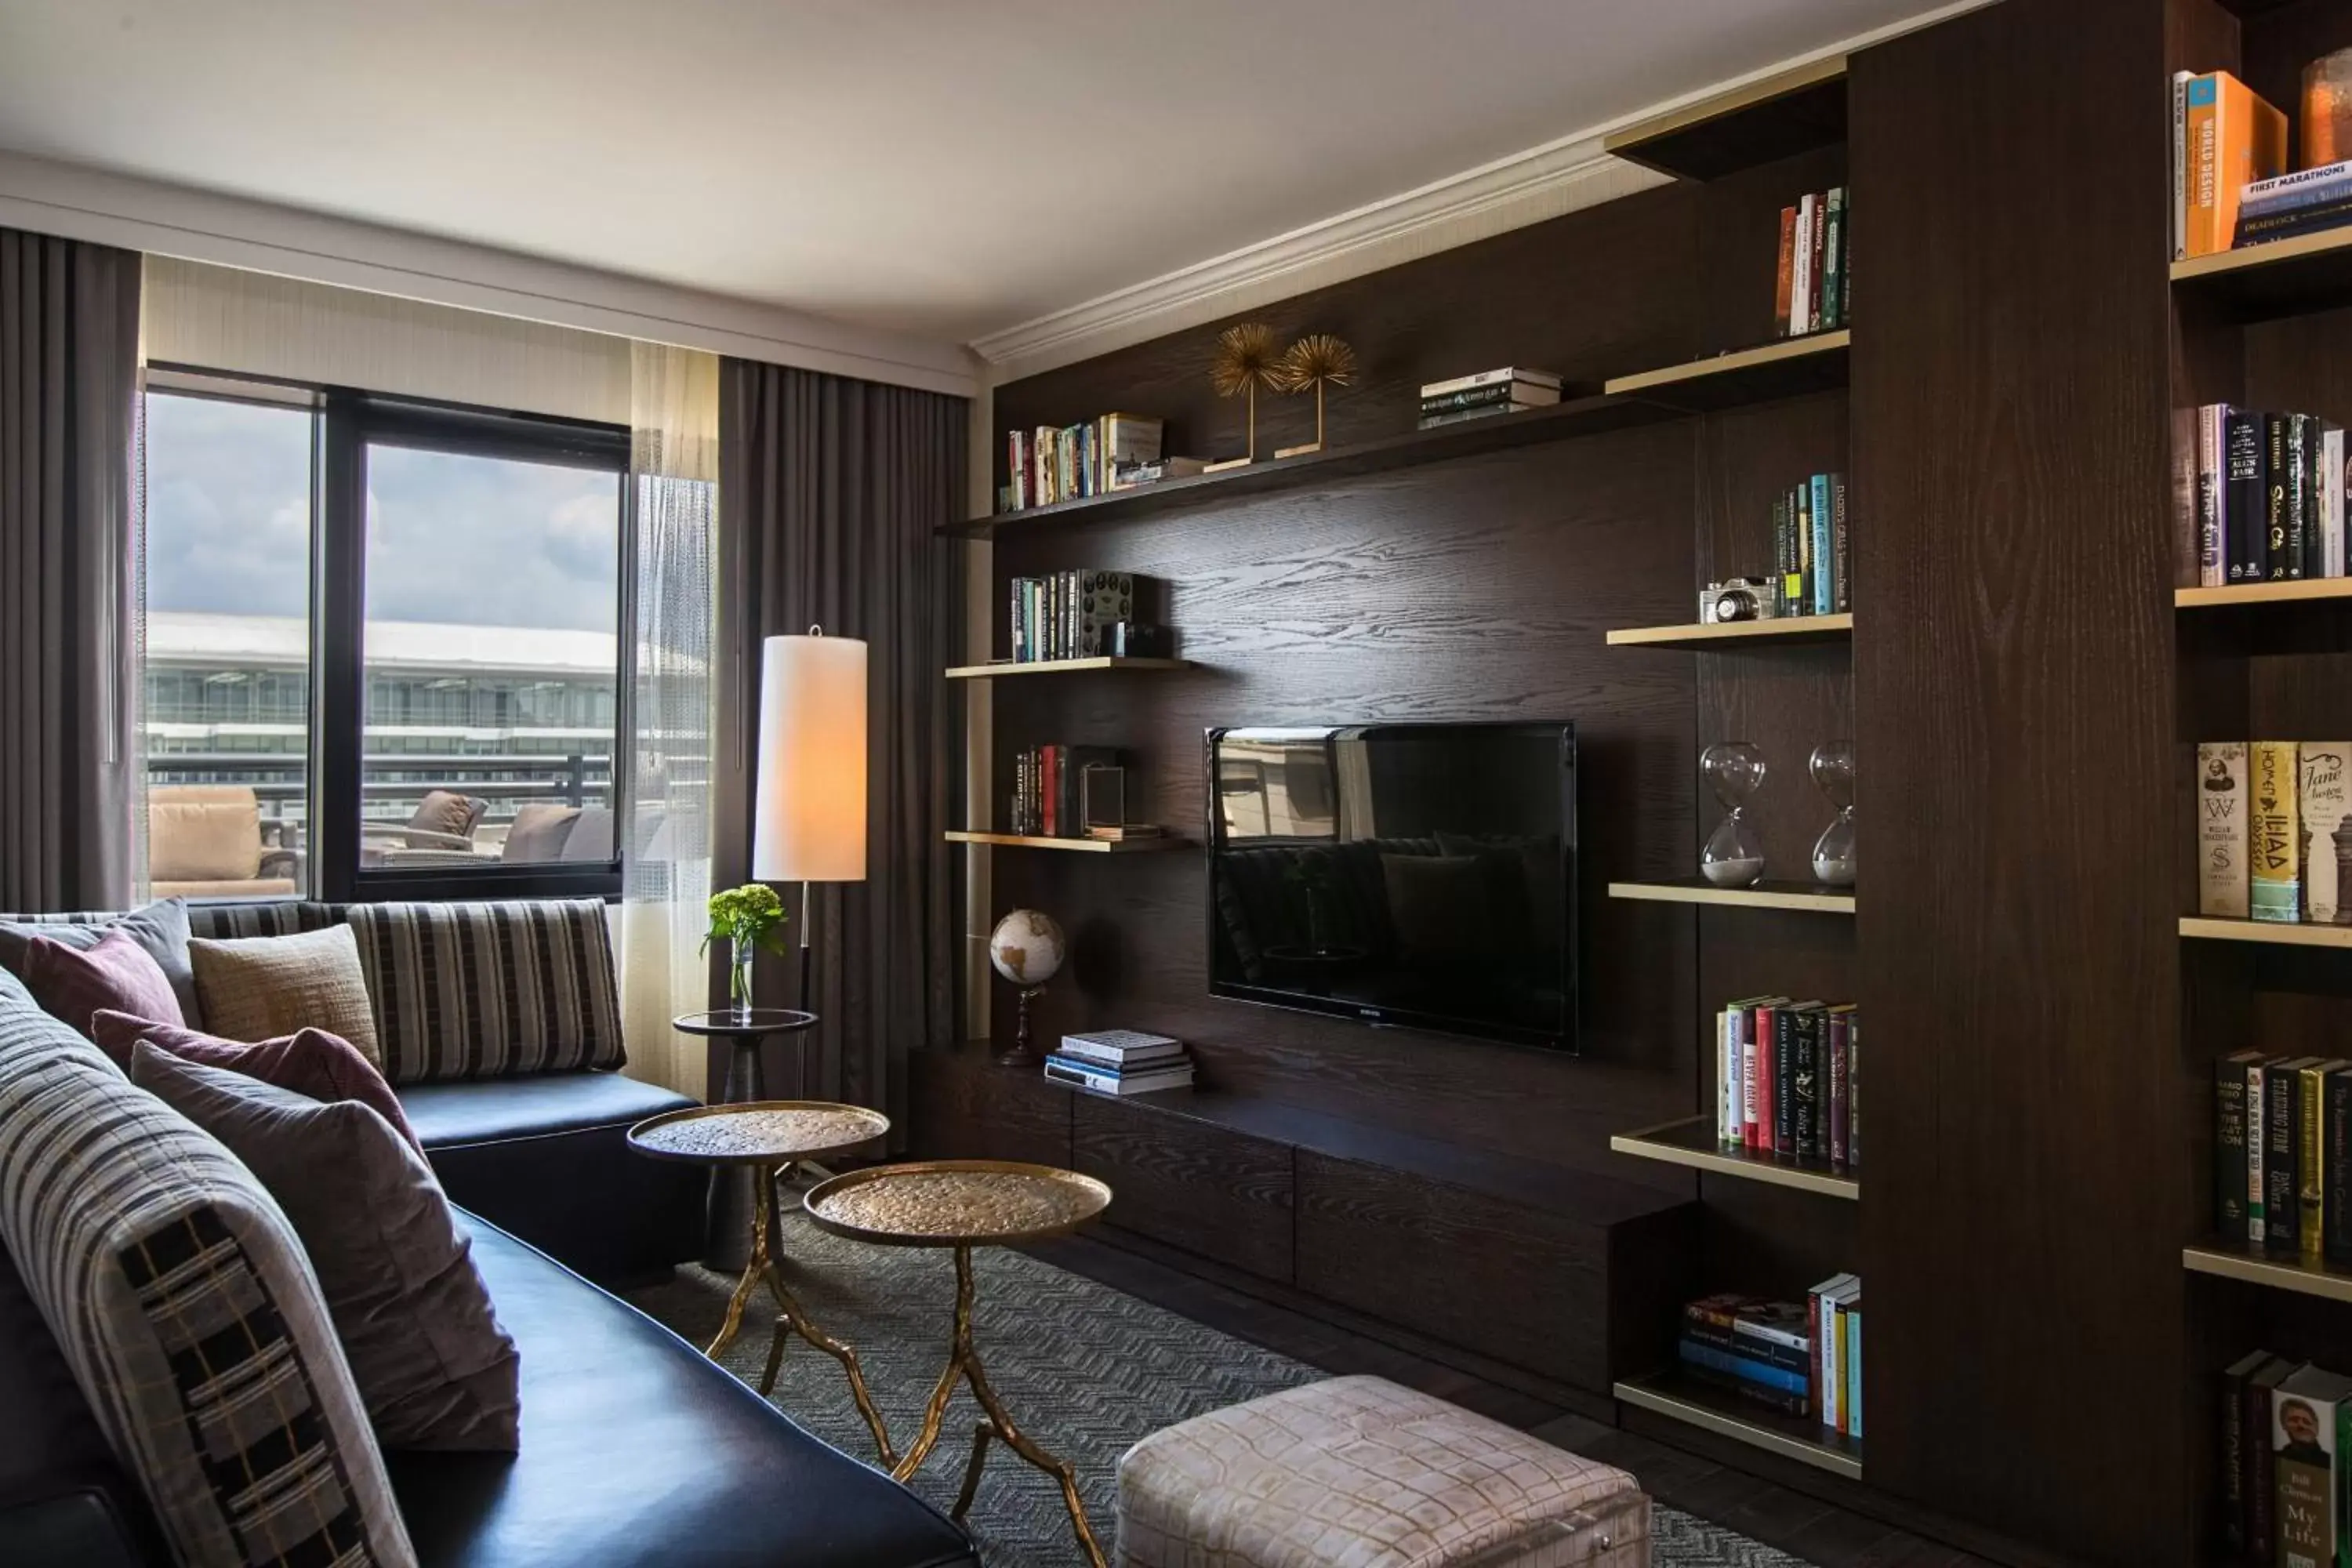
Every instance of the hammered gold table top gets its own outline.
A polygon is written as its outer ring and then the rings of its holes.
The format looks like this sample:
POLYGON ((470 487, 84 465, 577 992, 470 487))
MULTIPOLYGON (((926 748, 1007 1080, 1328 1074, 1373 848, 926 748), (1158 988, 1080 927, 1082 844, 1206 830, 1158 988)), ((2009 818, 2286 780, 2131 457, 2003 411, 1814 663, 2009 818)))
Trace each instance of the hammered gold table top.
POLYGON ((806 1207, 813 1219, 830 1231, 867 1240, 932 1246, 1004 1242, 1037 1237, 1071 1228, 1100 1213, 1111 1199, 1109 1187, 1092 1178, 1050 1167, 1005 1162, 952 1161, 910 1163, 851 1173, 820 1184, 806 1195, 806 1207))
POLYGON ((745 1104, 699 1107, 649 1119, 630 1129, 629 1142, 643 1152, 660 1157, 714 1163, 776 1163, 845 1152, 888 1132, 888 1118, 862 1107, 814 1101, 762 1101, 745 1104))

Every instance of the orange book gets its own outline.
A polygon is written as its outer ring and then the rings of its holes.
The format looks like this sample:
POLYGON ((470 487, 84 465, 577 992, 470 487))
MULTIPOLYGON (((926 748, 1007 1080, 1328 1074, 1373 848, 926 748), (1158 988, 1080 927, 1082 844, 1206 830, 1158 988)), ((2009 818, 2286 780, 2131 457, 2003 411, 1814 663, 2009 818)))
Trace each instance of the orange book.
POLYGON ((2228 72, 2211 72, 2187 82, 2183 154, 2187 171, 2185 253, 2190 258, 2231 249, 2234 236, 2241 194, 2246 184, 2286 172, 2287 129, 2284 116, 2228 72))
POLYGON ((1792 300, 1794 239, 1797 208, 1790 205, 1781 210, 1777 271, 1775 315, 1776 329, 1781 336, 1790 332, 1790 313, 1792 300))

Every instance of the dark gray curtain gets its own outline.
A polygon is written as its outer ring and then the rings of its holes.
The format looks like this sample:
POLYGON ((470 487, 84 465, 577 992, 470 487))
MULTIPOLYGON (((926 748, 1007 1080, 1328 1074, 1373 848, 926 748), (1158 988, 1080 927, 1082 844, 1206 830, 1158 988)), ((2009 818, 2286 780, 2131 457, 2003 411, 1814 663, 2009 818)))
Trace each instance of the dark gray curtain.
POLYGON ((133 606, 140 255, 116 249, 0 228, 0 908, 27 910, 121 908, 131 892, 136 626, 133 606))
MULTIPOLYGON (((719 778, 713 888, 739 885, 747 877, 761 639, 821 624, 828 634, 862 638, 869 645, 868 880, 861 884, 815 884, 814 996, 805 1004, 824 1020, 808 1037, 808 1094, 871 1106, 905 1126, 908 1051, 950 1037, 956 973, 953 867, 945 841, 957 723, 940 679, 955 648, 961 605, 950 545, 934 528, 957 517, 966 484, 967 400, 791 368, 725 359, 720 387, 719 778)), ((793 994, 794 961, 765 958, 754 986, 764 999, 793 994)), ((788 1046, 768 1068, 769 1092, 791 1093, 788 1046)), ((780 889, 797 920, 799 889, 780 889)))

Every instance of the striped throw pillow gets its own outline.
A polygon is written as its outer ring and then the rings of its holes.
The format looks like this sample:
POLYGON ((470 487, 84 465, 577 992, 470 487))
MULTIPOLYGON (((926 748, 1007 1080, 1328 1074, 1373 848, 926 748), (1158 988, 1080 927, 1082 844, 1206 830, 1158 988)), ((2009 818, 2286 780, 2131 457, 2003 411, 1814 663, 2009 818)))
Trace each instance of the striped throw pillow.
POLYGON ((385 1073, 394 1084, 504 1077, 555 1070, 615 1069, 625 1064, 611 942, 604 903, 593 900, 351 905, 346 917, 357 939, 385 1073))

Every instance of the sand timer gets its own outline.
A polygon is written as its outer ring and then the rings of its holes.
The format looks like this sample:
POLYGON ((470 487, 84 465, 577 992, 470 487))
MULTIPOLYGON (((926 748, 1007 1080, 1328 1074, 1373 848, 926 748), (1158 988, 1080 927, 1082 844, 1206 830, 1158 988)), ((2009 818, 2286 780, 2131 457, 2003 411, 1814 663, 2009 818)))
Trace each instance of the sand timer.
POLYGON ((1828 886, 1851 887, 1856 880, 1856 838, 1854 818, 1854 763, 1853 742, 1840 739, 1818 745, 1810 755, 1809 771, 1813 783, 1835 811, 1835 816, 1817 840, 1811 856, 1815 881, 1828 886))
POLYGON ((1728 742, 1710 745, 1700 756, 1702 773, 1727 814, 1701 850, 1701 870, 1709 882, 1719 887, 1748 887, 1758 881, 1764 872, 1764 851, 1756 831, 1745 816, 1745 809, 1766 776, 1766 764, 1759 749, 1748 742, 1728 742))

